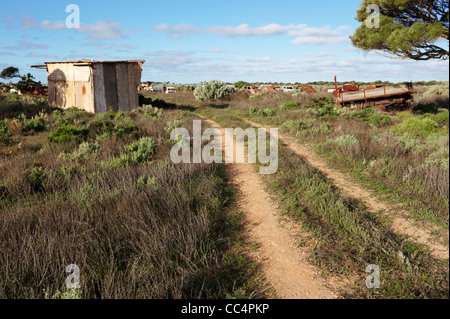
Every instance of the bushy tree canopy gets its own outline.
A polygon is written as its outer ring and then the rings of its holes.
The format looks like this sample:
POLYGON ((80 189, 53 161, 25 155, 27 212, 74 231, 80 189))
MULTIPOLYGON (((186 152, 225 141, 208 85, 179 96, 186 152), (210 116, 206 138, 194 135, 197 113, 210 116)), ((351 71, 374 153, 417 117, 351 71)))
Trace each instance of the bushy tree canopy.
POLYGON ((449 55, 448 45, 449 35, 449 4, 448 0, 364 0, 360 8, 357 12, 357 20, 362 23, 351 38, 353 45, 367 51, 372 50, 378 50, 390 53, 403 58, 408 58, 416 60, 448 59, 449 55), (373 25, 368 25, 365 21, 372 19, 370 9, 367 13, 367 7, 372 4, 378 6, 380 10, 379 17, 379 27, 373 27, 373 25))
POLYGON ((9 68, 5 68, 0 74, 0 77, 6 79, 10 79, 16 77, 20 77, 19 70, 18 68, 12 67, 7 67, 9 68))

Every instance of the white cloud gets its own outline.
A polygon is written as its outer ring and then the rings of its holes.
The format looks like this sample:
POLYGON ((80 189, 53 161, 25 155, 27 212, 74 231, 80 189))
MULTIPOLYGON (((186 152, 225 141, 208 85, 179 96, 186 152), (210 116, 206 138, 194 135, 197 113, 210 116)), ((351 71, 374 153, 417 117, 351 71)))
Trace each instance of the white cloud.
POLYGON ((41 29, 50 30, 62 30, 66 28, 65 22, 61 21, 54 21, 54 22, 47 20, 45 20, 40 23, 39 23, 38 27, 41 29))
POLYGON ((331 57, 336 56, 336 54, 325 52, 318 52, 314 54, 316 58, 317 57, 331 57))
POLYGON ((269 24, 265 26, 261 27, 254 28, 250 28, 248 24, 242 24, 236 27, 230 26, 216 26, 204 29, 205 33, 221 35, 227 37, 252 36, 259 36, 276 35, 285 34, 289 32, 305 28, 307 26, 302 24, 298 25, 290 25, 284 26, 277 24, 269 24))
POLYGON ((260 58, 258 57, 248 57, 242 56, 234 59, 232 60, 236 61, 240 61, 254 63, 269 63, 273 62, 273 59, 270 57, 269 56, 260 58))
POLYGON ((4 46, 3 49, 16 51, 27 50, 43 49, 48 48, 48 45, 40 44, 38 44, 22 40, 18 40, 15 45, 8 46, 4 46))
POLYGON ((171 26, 167 24, 160 24, 162 25, 155 26, 152 30, 156 32, 160 32, 167 33, 171 35, 190 34, 200 33, 201 31, 202 30, 193 25, 185 24, 180 24, 175 26, 171 26))
POLYGON ((113 21, 98 21, 91 24, 87 24, 81 23, 80 28, 74 29, 78 32, 87 34, 88 38, 93 39, 106 39, 104 40, 126 38, 126 32, 122 31, 122 26, 119 22, 113 21))
POLYGON ((281 25, 273 23, 258 27, 251 27, 247 24, 242 24, 238 26, 214 26, 202 29, 190 24, 181 24, 173 26, 166 24, 162 24, 154 27, 153 31, 158 32, 167 33, 168 38, 177 39, 181 38, 184 34, 212 34, 231 38, 240 37, 261 36, 288 35, 295 38, 290 43, 297 44, 336 44, 350 41, 349 38, 341 35, 343 31, 352 29, 347 26, 340 26, 333 30, 330 26, 317 27, 313 27, 303 24, 299 24, 281 25))
POLYGON ((350 42, 349 38, 344 36, 342 37, 338 37, 318 36, 308 36, 304 37, 298 37, 291 41, 291 43, 296 44, 316 44, 320 45, 325 44, 334 44, 341 43, 350 42))

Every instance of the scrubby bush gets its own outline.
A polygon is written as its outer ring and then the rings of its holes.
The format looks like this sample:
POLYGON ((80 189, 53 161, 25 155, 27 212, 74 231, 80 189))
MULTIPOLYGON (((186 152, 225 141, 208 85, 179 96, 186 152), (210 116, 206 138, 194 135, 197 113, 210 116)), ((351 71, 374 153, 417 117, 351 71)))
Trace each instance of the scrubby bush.
POLYGON ((22 113, 18 118, 23 120, 23 132, 28 132, 32 131, 39 132, 45 131, 46 127, 45 114, 43 113, 39 113, 41 114, 37 115, 31 119, 27 119, 25 115, 25 114, 22 113))
POLYGON ((87 158, 91 157, 95 157, 100 150, 98 143, 92 143, 85 142, 81 143, 77 150, 72 153, 61 153, 59 157, 59 158, 67 160, 81 161, 85 161, 87 158))
POLYGON ((276 111, 274 109, 268 108, 266 110, 265 108, 262 112, 262 115, 267 117, 271 117, 276 115, 276 111))
POLYGON ((343 149, 350 149, 348 148, 359 146, 359 142, 357 138, 355 136, 347 134, 340 136, 331 141, 343 149))
POLYGON ((124 149, 127 154, 132 158, 133 162, 142 163, 150 160, 152 155, 154 154, 157 146, 157 141, 150 137, 143 137, 139 141, 125 147, 124 149))
POLYGON ((448 170, 449 168, 449 148, 447 147, 441 147, 436 151, 429 155, 427 159, 425 161, 425 165, 430 165, 435 164, 439 165, 443 168, 448 170))
POLYGON ((425 97, 436 96, 449 96, 449 83, 448 81, 443 83, 435 85, 434 85, 427 90, 424 94, 425 97))
POLYGON ((424 118, 428 118, 434 121, 438 124, 439 127, 443 127, 445 126, 448 130, 449 122, 449 111, 445 111, 437 114, 426 114, 425 113, 424 118))
POLYGON ((375 110, 371 108, 366 108, 362 110, 351 114, 348 117, 356 119, 364 123, 378 127, 385 126, 389 125, 391 123, 391 119, 390 117, 386 115, 382 115, 375 113, 375 110))
POLYGON ((77 128, 73 126, 62 126, 58 128, 48 136, 48 140, 51 142, 60 143, 62 143, 73 140, 80 142, 87 137, 89 130, 88 128, 77 128))
POLYGON ((156 150, 157 144, 156 140, 150 137, 145 137, 136 142, 124 147, 124 152, 121 153, 119 157, 115 157, 105 163, 104 161, 102 165, 105 165, 111 169, 122 167, 122 168, 141 163, 145 163, 151 161, 154 154, 156 150))
POLYGON ((433 103, 418 103, 413 106, 412 111, 415 113, 419 113, 423 114, 428 113, 432 113, 434 114, 438 112, 439 108, 439 104, 435 102, 431 102, 433 103))
POLYGON ((249 115, 252 116, 260 116, 262 114, 262 110, 257 106, 252 106, 249 111, 249 115))
POLYGON ((256 93, 254 94, 248 98, 249 101, 260 100, 261 100, 263 95, 260 93, 256 93))
POLYGON ((286 109, 294 109, 299 107, 299 103, 297 102, 284 102, 286 103, 278 104, 278 106, 281 110, 286 109))
POLYGON ((303 120, 287 120, 282 126, 282 128, 285 128, 291 131, 298 131, 303 129, 310 128, 312 125, 311 121, 303 120))
POLYGON ((141 110, 144 114, 144 115, 150 119, 154 120, 159 118, 162 116, 162 112, 163 110, 156 107, 154 107, 151 105, 143 105, 141 109, 141 110))
POLYGON ((201 84, 196 87, 194 91, 194 96, 197 100, 201 101, 212 100, 217 100, 222 98, 229 94, 234 92, 233 88, 228 86, 223 82, 216 80, 212 80, 208 82, 205 81, 201 84))
POLYGON ((114 132, 114 123, 110 120, 99 120, 95 119, 89 123, 89 133, 98 136, 100 136, 104 134, 108 134, 108 135, 114 132))
POLYGON ((394 134, 399 136, 406 135, 416 138, 424 138, 438 131, 438 124, 430 118, 426 117, 422 117, 416 116, 417 117, 412 117, 393 127, 391 130, 394 134))
POLYGON ((7 125, 7 121, 6 119, 4 120, 0 120, 0 143, 3 144, 8 144, 11 142, 10 138, 12 134, 8 126, 7 125))
POLYGON ((154 190, 158 190, 157 181, 155 177, 150 177, 146 175, 143 175, 139 177, 135 185, 134 186, 136 190, 143 190, 147 188, 153 189, 154 190))
POLYGON ((121 113, 116 113, 119 115, 116 115, 115 119, 115 123, 114 130, 116 134, 118 137, 122 137, 125 135, 129 135, 137 131, 137 123, 132 119, 130 117, 122 116, 121 113))
POLYGON ((178 92, 193 92, 195 90, 196 86, 194 85, 180 85, 182 86, 178 87, 178 92))

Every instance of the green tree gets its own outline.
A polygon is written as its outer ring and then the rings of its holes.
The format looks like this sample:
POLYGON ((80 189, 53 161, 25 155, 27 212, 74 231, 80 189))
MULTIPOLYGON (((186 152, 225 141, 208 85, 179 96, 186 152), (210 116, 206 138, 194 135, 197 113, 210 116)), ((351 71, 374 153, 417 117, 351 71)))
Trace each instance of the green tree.
POLYGON ((5 68, 0 74, 0 77, 5 79, 9 79, 17 77, 20 77, 19 70, 18 68, 12 67, 7 67, 9 68, 5 68))
POLYGON ((353 45, 366 51, 377 50, 389 53, 404 58, 419 60, 442 59, 447 60, 449 56, 448 46, 449 34, 449 0, 364 0, 357 12, 357 20, 361 22, 361 26, 355 32, 351 38, 353 45), (367 21, 372 21, 379 18, 379 25, 375 26, 367 21), (376 5, 379 9, 379 17, 375 11, 369 5, 376 5))
POLYGON ((238 89, 240 89, 245 86, 250 85, 250 83, 243 81, 239 81, 235 83, 234 82, 234 86, 238 89))
POLYGON ((18 82, 16 86, 18 90, 24 90, 28 88, 30 86, 28 85, 33 85, 37 83, 34 80, 34 76, 33 76, 29 73, 26 75, 21 76, 21 80, 18 82))

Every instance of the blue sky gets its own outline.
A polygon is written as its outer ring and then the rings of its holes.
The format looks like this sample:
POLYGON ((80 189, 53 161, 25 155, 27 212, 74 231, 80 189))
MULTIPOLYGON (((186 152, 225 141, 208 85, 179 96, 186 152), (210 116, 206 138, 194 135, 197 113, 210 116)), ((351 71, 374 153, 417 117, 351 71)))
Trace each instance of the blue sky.
POLYGON ((372 52, 367 54, 353 47, 348 38, 360 24, 354 18, 362 0, 328 1, 301 0, 267 1, 263 0, 229 1, 178 0, 166 1, 67 1, 56 0, 37 2, 25 0, 19 3, 11 1, 3 2, 0 8, 0 69, 10 66, 18 67, 22 73, 32 72, 39 81, 46 82, 46 71, 30 69, 30 66, 50 61, 64 61, 86 59, 108 60, 129 59, 145 59, 142 80, 194 83, 215 78, 223 81, 234 82, 240 80, 270 82, 291 82, 332 81, 335 74, 342 81, 362 81, 387 80, 392 81, 447 80, 449 73, 449 61, 416 61, 395 59, 372 52), (72 3, 79 6, 81 25, 79 29, 68 29, 65 24, 67 16, 66 6, 72 3))

